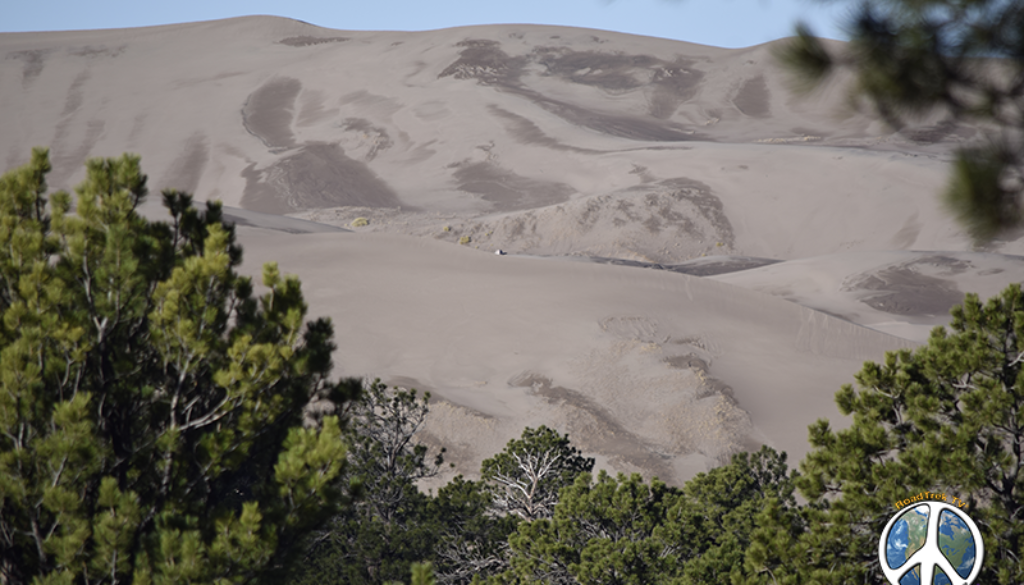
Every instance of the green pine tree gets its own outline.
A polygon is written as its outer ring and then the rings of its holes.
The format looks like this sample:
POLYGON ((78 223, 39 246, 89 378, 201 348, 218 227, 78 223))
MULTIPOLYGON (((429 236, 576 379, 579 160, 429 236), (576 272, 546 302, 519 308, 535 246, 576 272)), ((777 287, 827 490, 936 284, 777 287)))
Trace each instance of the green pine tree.
POLYGON ((148 222, 135 211, 148 192, 137 156, 90 160, 72 213, 72 198, 62 191, 46 197, 47 150, 35 149, 30 163, 0 177, 0 582, 11 584, 133 583, 146 584, 276 582, 304 533, 320 524, 339 496, 332 483, 342 470, 345 452, 339 418, 329 417, 303 428, 303 409, 315 394, 342 404, 357 388, 330 381, 333 326, 325 319, 305 323, 306 308, 297 278, 281 276, 273 264, 263 267, 264 295, 253 296, 253 284, 233 271, 242 259, 232 226, 224 225, 218 203, 195 211, 187 194, 164 192, 170 222, 148 222))
POLYGON ((737 453, 728 465, 698 475, 678 490, 655 479, 646 484, 639 474, 613 477, 602 471, 595 480, 588 474, 581 474, 572 485, 562 490, 552 518, 520 523, 516 532, 510 536, 509 570, 488 580, 492 583, 638 584, 715 584, 727 582, 754 538, 755 518, 767 508, 795 509, 794 488, 784 457, 766 446, 756 453, 737 453))
POLYGON ((552 519, 542 519, 520 525, 518 532, 509 538, 513 553, 507 575, 514 576, 514 584, 535 582, 595 584, 601 583, 622 584, 668 583, 679 574, 681 560, 696 535, 690 522, 691 514, 681 492, 656 480, 646 485, 639 474, 611 476, 602 471, 594 481, 588 474, 581 475, 573 485, 564 489, 552 519))
POLYGON ((434 520, 437 540, 435 548, 436 560, 435 564, 438 581, 444 585, 468 585, 475 578, 483 579, 501 572, 507 569, 508 536, 515 531, 520 520, 517 515, 503 514, 494 509, 491 493, 483 482, 466 480, 460 475, 441 488, 430 503, 431 516, 434 520))
POLYGON ((746 552, 753 542, 756 517, 768 508, 777 507, 784 512, 796 510, 795 487, 786 462, 787 456, 763 445, 759 451, 752 453, 739 453, 733 456, 729 464, 698 475, 684 485, 683 490, 694 514, 692 521, 699 529, 697 538, 691 538, 691 549, 682 570, 685 583, 715 584, 725 582, 734 569, 743 563, 746 552))
POLYGON ((572 484, 579 474, 588 473, 593 469, 594 459, 583 457, 577 448, 571 445, 568 435, 559 435, 556 431, 545 426, 524 429, 521 438, 511 440, 502 452, 482 462, 481 469, 482 481, 489 486, 496 510, 504 514, 514 514, 525 520, 551 517, 561 489, 572 484))
POLYGON ((435 548, 442 531, 431 507, 431 498, 418 489, 416 482, 436 475, 443 460, 444 449, 428 459, 428 447, 413 440, 426 421, 430 394, 397 388, 389 388, 376 380, 366 385, 358 399, 349 403, 345 414, 349 424, 344 436, 349 447, 347 472, 338 479, 338 483, 353 483, 359 487, 356 501, 338 514, 313 538, 304 561, 288 581, 296 584, 311 583, 380 584, 406 578, 416 562, 434 560, 435 548))
POLYGON ((768 508, 758 516, 758 525, 743 568, 735 576, 733 583, 822 584, 859 583, 882 579, 877 551, 880 534, 889 518, 897 512, 897 503, 927 491, 965 502, 963 509, 979 526, 986 546, 979 583, 1024 583, 1024 341, 1024 297, 1020 285, 1013 285, 983 304, 975 294, 968 294, 962 306, 953 307, 950 329, 936 328, 925 347, 888 353, 883 364, 868 362, 856 377, 858 389, 846 384, 836 396, 841 413, 854 417, 850 428, 836 432, 823 419, 810 428, 812 450, 801 464, 796 484, 809 504, 800 511, 768 508))

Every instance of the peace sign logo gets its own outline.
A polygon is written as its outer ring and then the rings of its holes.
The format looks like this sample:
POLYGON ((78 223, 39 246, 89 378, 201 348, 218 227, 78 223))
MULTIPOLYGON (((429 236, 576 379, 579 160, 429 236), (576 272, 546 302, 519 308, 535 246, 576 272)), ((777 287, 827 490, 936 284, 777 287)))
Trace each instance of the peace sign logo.
POLYGON ((879 561, 886 578, 891 585, 971 585, 980 573, 984 550, 980 531, 972 519, 954 506, 941 502, 922 503, 897 514, 890 519, 882 533, 879 543, 879 561))

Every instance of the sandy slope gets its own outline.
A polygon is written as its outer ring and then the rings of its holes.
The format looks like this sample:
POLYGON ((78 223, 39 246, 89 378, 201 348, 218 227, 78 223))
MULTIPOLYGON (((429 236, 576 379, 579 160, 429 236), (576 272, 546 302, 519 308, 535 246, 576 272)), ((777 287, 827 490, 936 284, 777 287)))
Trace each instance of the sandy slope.
POLYGON ((705 279, 670 272, 521 256, 498 256, 427 240, 395 235, 322 234, 302 236, 303 246, 292 246, 288 233, 243 229, 250 269, 271 258, 300 275, 310 303, 338 325, 339 365, 348 373, 374 375, 444 397, 444 422, 428 425, 428 434, 462 458, 477 460, 495 452, 524 425, 553 424, 571 435, 585 451, 598 454, 615 469, 636 470, 678 480, 715 463, 736 450, 767 442, 801 456, 809 422, 832 407, 832 392, 880 350, 908 346, 906 342, 770 296, 705 279))
POLYGON ((1012 282, 1020 282, 1024 273, 1024 257, 986 253, 907 251, 887 251, 832 254, 784 262, 743 271, 711 276, 716 280, 771 294, 877 330, 924 343, 933 327, 949 323, 949 308, 963 300, 965 293, 974 292, 983 299, 997 294, 1012 282))
MULTIPOLYGON (((424 439, 448 447, 459 472, 469 473, 526 425, 553 424, 606 466, 680 481, 737 451, 766 443, 801 457, 809 424, 823 415, 840 424, 831 396, 867 360, 922 340, 967 290, 991 294, 1024 275, 1024 237, 976 250, 937 203, 951 150, 978 137, 978 129, 932 116, 898 134, 843 106, 843 77, 811 97, 795 98, 768 45, 734 50, 593 30, 523 25, 482 26, 415 33, 335 31, 284 18, 246 18, 128 30, 0 34, 0 158, 8 167, 23 163, 34 144, 52 147, 54 188, 70 188, 82 177, 85 158, 140 152, 154 193, 167 186, 194 192, 198 200, 221 199, 239 228, 250 274, 270 259, 302 278, 314 315, 331 315, 337 326, 339 374, 371 376, 433 392, 435 403, 424 439)), ((161 214, 155 195, 143 208, 152 217, 161 214)))

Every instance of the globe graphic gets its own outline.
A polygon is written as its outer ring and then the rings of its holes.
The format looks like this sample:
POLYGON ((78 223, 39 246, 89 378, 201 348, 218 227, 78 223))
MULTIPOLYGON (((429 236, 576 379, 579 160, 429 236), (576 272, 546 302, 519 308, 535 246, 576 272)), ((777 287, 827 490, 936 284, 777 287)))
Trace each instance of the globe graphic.
MULTIPOLYGON (((911 556, 924 546, 927 540, 929 513, 928 506, 920 505, 903 512, 893 525, 886 540, 886 559, 889 567, 896 569, 903 566, 911 556)), ((976 560, 976 545, 970 529, 958 515, 947 509, 940 512, 938 527, 938 548, 955 569, 960 578, 967 578, 974 567, 976 560)), ((920 566, 915 566, 900 579, 900 585, 953 585, 950 579, 940 568, 936 567, 933 584, 920 584, 920 566)))

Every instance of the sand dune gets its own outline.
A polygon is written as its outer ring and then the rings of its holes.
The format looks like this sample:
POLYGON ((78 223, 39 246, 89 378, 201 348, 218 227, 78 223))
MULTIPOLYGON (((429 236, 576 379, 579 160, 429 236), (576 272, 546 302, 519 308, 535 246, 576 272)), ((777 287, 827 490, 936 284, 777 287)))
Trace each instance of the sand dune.
POLYGON ((338 362, 345 371, 428 390, 446 400, 447 423, 427 425, 433 440, 474 461, 490 455, 526 425, 550 424, 568 432, 585 451, 598 454, 614 469, 640 471, 677 481, 718 462, 735 451, 767 442, 799 456, 805 450, 807 413, 826 413, 832 408, 832 394, 867 359, 911 343, 767 295, 697 277, 660 271, 523 256, 498 256, 430 240, 397 235, 323 234, 301 236, 306 245, 294 246, 290 234, 243 229, 247 260, 252 270, 271 258, 301 276, 308 301, 338 325, 338 362))
POLYGON ((976 293, 983 299, 998 294, 1010 283, 1021 282, 1024 271, 1024 257, 998 254, 913 251, 886 251, 835 254, 789 261, 744 271, 711 276, 716 280, 771 294, 877 330, 920 342, 926 341, 932 328, 949 323, 949 307, 962 302, 966 292, 976 293))
MULTIPOLYGON (((806 451, 806 426, 821 416, 841 421, 831 397, 867 359, 880 360, 885 349, 914 346, 968 290, 990 295, 1024 276, 1024 238, 1016 236, 977 250, 937 203, 953 149, 979 137, 979 129, 933 115, 897 133, 843 105, 846 80, 841 76, 815 95, 800 98, 771 56, 772 44, 734 50, 593 30, 531 25, 494 25, 412 33, 338 31, 271 16, 136 29, 0 35, 0 158, 9 167, 25 162, 35 144, 52 147, 51 188, 73 188, 88 157, 140 153, 153 191, 173 187, 194 192, 198 201, 220 199, 239 228, 249 274, 271 259, 302 278, 313 315, 331 315, 337 327, 339 374, 370 376, 432 392, 435 402, 423 440, 448 447, 458 472, 469 474, 527 425, 549 424, 569 435, 605 467, 681 481, 738 451, 767 443, 798 458, 806 451)), ((142 207, 147 216, 161 216, 156 195, 142 207)))

